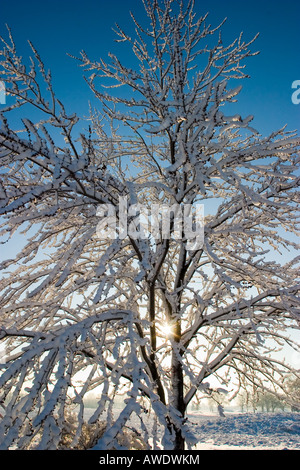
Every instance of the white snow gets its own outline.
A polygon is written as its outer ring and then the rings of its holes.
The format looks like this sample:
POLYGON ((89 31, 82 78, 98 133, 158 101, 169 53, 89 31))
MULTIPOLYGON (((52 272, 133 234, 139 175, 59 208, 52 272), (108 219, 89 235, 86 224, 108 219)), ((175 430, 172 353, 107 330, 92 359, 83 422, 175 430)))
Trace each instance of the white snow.
POLYGON ((216 450, 220 449, 245 450, 272 450, 295 449, 300 450, 300 413, 288 413, 253 413, 227 414, 225 418, 221 418, 217 416, 204 416, 198 413, 193 413, 189 418, 190 423, 198 439, 196 450, 216 450))
MULTIPOLYGON (((251 413, 225 412, 225 417, 220 417, 217 413, 210 412, 194 411, 188 414, 188 419, 186 423, 186 428, 188 432, 193 434, 197 443, 191 450, 300 450, 300 412, 251 413)), ((139 418, 135 415, 131 417, 129 425, 138 430, 139 430, 139 418)), ((85 420, 93 410, 87 408, 85 420)), ((143 416, 143 420, 152 419, 143 416)))

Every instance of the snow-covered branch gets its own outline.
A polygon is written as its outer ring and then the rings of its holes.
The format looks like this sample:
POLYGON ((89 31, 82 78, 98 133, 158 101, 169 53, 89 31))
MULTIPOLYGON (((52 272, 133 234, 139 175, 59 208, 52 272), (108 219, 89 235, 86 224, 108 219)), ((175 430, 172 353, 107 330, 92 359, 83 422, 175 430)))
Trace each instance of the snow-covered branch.
POLYGON ((84 51, 79 58, 89 89, 99 100, 99 110, 92 110, 87 131, 76 115, 68 112, 54 90, 52 79, 35 47, 30 43, 32 58, 27 61, 19 56, 10 31, 2 43, 0 74, 6 84, 11 104, 1 108, 0 147, 0 201, 1 246, 15 241, 19 249, 13 257, 1 260, 0 343, 6 360, 1 366, 1 401, 6 413, 0 424, 0 448, 61 448, 65 417, 73 410, 77 428, 70 446, 75 449, 84 426, 85 398, 92 391, 97 394, 97 405, 90 422, 106 421, 106 429, 96 448, 119 448, 124 427, 136 414, 146 446, 181 449, 195 443, 185 424, 187 407, 195 395, 213 389, 206 380, 213 378, 234 391, 247 381, 264 387, 277 382, 281 388, 284 372, 292 369, 271 355, 285 344, 296 347, 287 332, 300 329, 299 274, 296 239, 299 229, 299 135, 283 128, 265 137, 252 127, 253 117, 227 113, 228 105, 236 102, 242 86, 233 84, 234 80, 245 78, 244 63, 250 55, 254 39, 245 42, 242 35, 227 46, 221 41, 221 26, 207 25, 207 14, 198 18, 193 9, 194 1, 143 1, 150 27, 143 27, 132 13, 135 31, 133 38, 118 25, 116 30, 121 47, 130 46, 138 66, 128 66, 116 54, 93 62, 84 51), (186 226, 177 227, 175 211, 204 203, 203 244, 190 250, 186 226), (168 215, 160 214, 155 232, 141 230, 142 218, 158 207, 170 208, 168 215), (100 236, 99 225, 111 213, 114 218, 114 237, 100 236), (164 428, 160 437, 156 431, 151 445, 148 423, 142 412, 155 416, 152 429, 164 428), (16 130, 15 112, 22 113, 21 128, 16 130), (169 237, 165 237, 164 226, 169 224, 169 237), (121 413, 114 413, 117 401, 121 413), (127 93, 118 93, 122 85, 127 93))

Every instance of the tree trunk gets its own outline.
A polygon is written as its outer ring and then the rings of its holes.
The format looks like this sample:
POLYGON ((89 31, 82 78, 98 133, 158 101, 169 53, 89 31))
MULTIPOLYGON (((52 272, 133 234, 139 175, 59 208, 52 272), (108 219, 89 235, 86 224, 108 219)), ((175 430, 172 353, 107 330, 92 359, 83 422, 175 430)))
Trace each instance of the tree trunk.
MULTIPOLYGON (((177 321, 174 330, 173 340, 172 367, 172 404, 174 408, 178 411, 183 419, 184 419, 186 408, 184 401, 184 383, 182 366, 181 359, 182 352, 180 349, 181 328, 180 321, 177 321)), ((173 423, 173 430, 175 435, 174 450, 184 450, 185 446, 185 440, 182 434, 182 430, 177 426, 173 423)))
POLYGON ((176 429, 175 432, 175 437, 174 450, 184 450, 185 448, 185 440, 182 434, 181 430, 176 429))

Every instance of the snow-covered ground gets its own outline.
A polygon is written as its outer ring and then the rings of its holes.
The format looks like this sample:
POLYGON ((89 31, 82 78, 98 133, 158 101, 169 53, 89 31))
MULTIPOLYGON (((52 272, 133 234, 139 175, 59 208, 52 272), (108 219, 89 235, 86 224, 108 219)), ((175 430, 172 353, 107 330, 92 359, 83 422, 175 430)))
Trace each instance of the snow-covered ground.
MULTIPOLYGON (((215 413, 194 411, 188 414, 188 419, 187 423, 190 429, 197 438, 198 442, 197 446, 192 448, 192 450, 279 450, 285 449, 292 450, 300 450, 300 413, 285 412, 271 413, 236 413, 228 412, 224 418, 215 413)), ((137 429, 139 428, 139 421, 136 417, 131 419, 130 424, 137 429)))
POLYGON ((276 449, 295 449, 300 450, 300 413, 288 413, 258 413, 228 414, 224 419, 217 416, 203 415, 199 413, 194 413, 189 416, 189 420, 191 427, 198 439, 197 450, 205 449, 209 450, 220 449, 234 449, 238 450, 243 449, 263 450, 276 449))

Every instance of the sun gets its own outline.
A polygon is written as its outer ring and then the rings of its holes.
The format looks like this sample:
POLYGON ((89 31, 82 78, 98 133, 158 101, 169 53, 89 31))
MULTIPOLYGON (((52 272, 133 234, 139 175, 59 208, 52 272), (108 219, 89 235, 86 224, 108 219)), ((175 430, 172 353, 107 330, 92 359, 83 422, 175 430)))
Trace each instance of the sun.
POLYGON ((166 322, 162 324, 160 328, 161 332, 164 337, 170 337, 173 332, 173 325, 167 322, 166 322))

